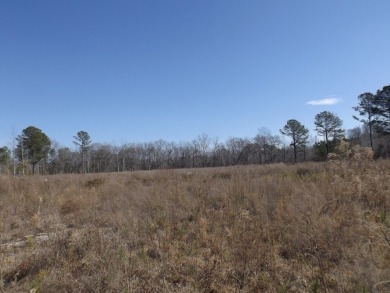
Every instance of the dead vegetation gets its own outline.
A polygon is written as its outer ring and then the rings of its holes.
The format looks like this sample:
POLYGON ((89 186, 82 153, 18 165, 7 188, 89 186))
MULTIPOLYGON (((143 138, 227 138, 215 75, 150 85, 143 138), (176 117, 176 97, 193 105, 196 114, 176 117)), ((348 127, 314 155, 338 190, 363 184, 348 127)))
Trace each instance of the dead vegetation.
POLYGON ((360 292, 372 292, 374 284, 390 280, 390 161, 341 160, 330 163, 233 167, 185 171, 173 170, 96 175, 58 175, 46 177, 0 177, 0 292, 87 292, 360 292))

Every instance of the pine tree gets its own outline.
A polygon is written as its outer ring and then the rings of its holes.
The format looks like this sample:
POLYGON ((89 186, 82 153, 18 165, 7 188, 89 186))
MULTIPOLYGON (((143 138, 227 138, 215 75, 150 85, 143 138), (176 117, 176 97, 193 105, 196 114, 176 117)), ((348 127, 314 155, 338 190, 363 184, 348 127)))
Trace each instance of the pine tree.
POLYGON ((297 160, 297 151, 299 147, 305 147, 307 143, 309 130, 303 125, 298 121, 294 119, 289 119, 291 120, 288 120, 285 126, 280 131, 282 134, 291 137, 292 141, 291 146, 293 146, 294 150, 294 161, 296 164, 297 160))

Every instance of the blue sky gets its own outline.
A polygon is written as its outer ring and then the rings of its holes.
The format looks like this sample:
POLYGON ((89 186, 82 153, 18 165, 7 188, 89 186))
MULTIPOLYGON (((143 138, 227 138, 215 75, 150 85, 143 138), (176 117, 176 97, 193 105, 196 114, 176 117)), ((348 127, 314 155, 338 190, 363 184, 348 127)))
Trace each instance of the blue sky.
POLYGON ((254 137, 260 127, 267 127, 276 135, 288 119, 298 119, 310 129, 314 129, 314 115, 325 110, 332 111, 344 121, 344 127, 349 129, 360 124, 352 119, 358 94, 369 91, 373 92, 390 83, 390 20, 388 16, 390 1, 334 0, 319 1, 307 0, 232 1, 228 0, 174 0, 160 1, 78 0, 56 1, 48 0, 26 1, 2 0, 0 4, 0 146, 9 144, 13 134, 18 135, 25 128, 32 125, 41 129, 52 139, 64 146, 72 146, 72 138, 80 130, 88 131, 93 142, 117 144, 135 142, 147 142, 162 139, 175 142, 190 141, 202 133, 225 140, 229 137, 254 137), (326 106, 317 101, 327 99, 326 106))

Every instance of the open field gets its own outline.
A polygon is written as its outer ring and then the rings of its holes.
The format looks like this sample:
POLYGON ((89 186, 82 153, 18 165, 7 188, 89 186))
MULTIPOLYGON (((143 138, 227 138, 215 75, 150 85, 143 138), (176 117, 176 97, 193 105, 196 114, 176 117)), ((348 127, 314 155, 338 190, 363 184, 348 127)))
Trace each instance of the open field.
POLYGON ((242 166, 224 168, 100 174, 17 177, 0 176, 0 292, 57 292, 313 292, 371 292, 374 284, 390 279, 390 161, 372 162, 343 162, 315 163, 294 165, 242 166))

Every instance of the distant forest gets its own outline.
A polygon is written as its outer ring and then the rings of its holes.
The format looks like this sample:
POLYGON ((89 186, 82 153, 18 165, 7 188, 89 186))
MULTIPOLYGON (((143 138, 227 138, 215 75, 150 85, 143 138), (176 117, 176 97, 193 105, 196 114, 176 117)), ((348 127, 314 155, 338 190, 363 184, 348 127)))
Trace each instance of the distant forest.
POLYGON ((362 123, 360 127, 344 130, 342 119, 333 113, 326 111, 317 114, 314 118, 315 131, 321 139, 313 142, 309 140, 308 128, 297 120, 291 119, 287 121, 278 134, 273 134, 265 128, 260 129, 257 135, 252 139, 234 137, 222 142, 205 134, 199 135, 194 141, 182 143, 168 142, 161 140, 145 143, 132 143, 116 146, 108 144, 95 143, 86 130, 79 131, 73 138, 73 142, 77 147, 77 152, 65 147, 60 147, 53 143, 42 130, 34 126, 27 127, 14 140, 11 147, 4 146, 0 148, 0 174, 36 174, 119 172, 125 171, 142 170, 211 167, 254 164, 291 163, 307 161, 325 161, 330 153, 337 153, 340 143, 346 144, 351 148, 357 145, 370 148, 374 151, 374 158, 390 158, 390 85, 384 87, 375 93, 364 93, 358 96, 357 105, 353 108, 356 112, 355 119, 362 123), (281 140, 282 135, 288 137, 290 143, 286 144, 281 140))

